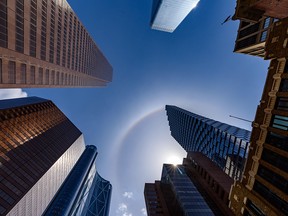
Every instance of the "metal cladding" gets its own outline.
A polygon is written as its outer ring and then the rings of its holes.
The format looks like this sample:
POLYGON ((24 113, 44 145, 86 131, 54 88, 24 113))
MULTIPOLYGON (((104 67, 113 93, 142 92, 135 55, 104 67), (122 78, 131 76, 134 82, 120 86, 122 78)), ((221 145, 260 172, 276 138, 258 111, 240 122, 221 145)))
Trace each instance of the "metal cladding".
POLYGON ((185 18, 191 11, 194 7, 195 8, 199 0, 154 0, 153 2, 151 20, 151 28, 157 30, 168 32, 172 33, 185 18))
POLYGON ((224 172, 234 179, 241 179, 244 167, 248 152, 248 148, 251 132, 246 130, 210 119, 187 111, 175 106, 166 105, 166 109, 170 128, 171 134, 180 145, 188 152, 201 152, 209 158, 216 164, 223 169, 224 172))

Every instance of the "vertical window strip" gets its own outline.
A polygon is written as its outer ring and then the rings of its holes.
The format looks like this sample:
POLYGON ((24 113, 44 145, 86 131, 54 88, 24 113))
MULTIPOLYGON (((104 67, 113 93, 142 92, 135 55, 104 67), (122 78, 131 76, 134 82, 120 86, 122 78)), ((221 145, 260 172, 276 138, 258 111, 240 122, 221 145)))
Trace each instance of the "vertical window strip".
POLYGON ((0 47, 8 48, 7 47, 8 36, 7 21, 7 0, 1 0, 0 3, 0 30, 1 28, 0 35, 0 47))

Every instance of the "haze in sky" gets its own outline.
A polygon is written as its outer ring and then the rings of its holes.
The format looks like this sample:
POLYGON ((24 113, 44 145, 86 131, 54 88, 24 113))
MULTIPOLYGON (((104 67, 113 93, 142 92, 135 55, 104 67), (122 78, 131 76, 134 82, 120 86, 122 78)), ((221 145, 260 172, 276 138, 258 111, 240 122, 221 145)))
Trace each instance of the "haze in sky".
POLYGON ((113 81, 106 88, 35 89, 0 90, 0 97, 35 96, 51 99, 83 133, 87 144, 96 145, 98 149, 97 166, 99 173, 113 185, 110 215, 133 216, 145 215, 145 206, 143 192, 145 182, 153 182, 161 177, 162 163, 174 162, 176 158, 180 164, 185 153, 180 146, 170 135, 167 118, 164 109, 166 104, 175 105, 204 116, 246 129, 252 129, 249 123, 230 118, 229 115, 235 115, 250 120, 254 119, 255 111, 261 96, 267 71, 268 63, 260 58, 233 53, 234 43, 237 34, 238 22, 230 21, 221 25, 228 15, 232 15, 237 1, 217 0, 219 1, 201 0, 196 7, 177 28, 172 34, 153 30, 149 27, 152 0, 67 0, 113 67, 114 71, 113 81))

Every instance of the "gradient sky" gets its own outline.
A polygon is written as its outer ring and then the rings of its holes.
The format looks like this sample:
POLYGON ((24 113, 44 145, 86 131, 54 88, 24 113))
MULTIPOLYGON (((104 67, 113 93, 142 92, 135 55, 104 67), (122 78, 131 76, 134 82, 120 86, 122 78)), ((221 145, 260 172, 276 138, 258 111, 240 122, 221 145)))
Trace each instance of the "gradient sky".
POLYGON ((144 215, 143 210, 145 206, 143 194, 144 182, 153 182, 161 177, 162 163, 171 162, 171 157, 178 157, 180 164, 185 153, 176 141, 171 137, 164 108, 166 104, 172 104, 210 118, 247 129, 251 130, 250 123, 229 118, 230 114, 250 120, 254 119, 255 111, 261 96, 268 66, 268 62, 260 58, 233 53, 234 43, 237 33, 238 21, 231 21, 225 24, 221 25, 228 15, 232 15, 237 1, 217 0, 201 0, 198 5, 172 34, 153 30, 149 26, 152 0, 67 0, 95 41, 114 68, 113 82, 104 88, 70 89, 44 89, 0 90, 0 98, 22 96, 35 96, 51 99, 83 133, 87 144, 92 144, 98 147, 97 167, 100 174, 112 183, 113 187, 110 215, 133 216, 144 215))

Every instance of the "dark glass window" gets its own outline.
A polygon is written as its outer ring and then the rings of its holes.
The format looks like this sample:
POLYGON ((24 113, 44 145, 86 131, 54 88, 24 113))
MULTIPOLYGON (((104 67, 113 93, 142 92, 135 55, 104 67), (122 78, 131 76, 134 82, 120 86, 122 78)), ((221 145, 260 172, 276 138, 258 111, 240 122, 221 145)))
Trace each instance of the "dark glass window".
POLYGON ((288 91, 288 79, 282 79, 281 85, 279 91, 286 92, 288 91))
POLYGON ((35 84, 35 66, 31 66, 30 69, 30 82, 31 84, 35 84))
POLYGON ((56 60, 56 64, 60 65, 60 57, 61 43, 62 27, 62 11, 60 6, 58 9, 58 22, 57 37, 57 47, 56 60))
POLYGON ((54 63, 54 41, 55 37, 54 39, 55 31, 55 9, 56 5, 55 4, 55 0, 52 0, 51 3, 51 11, 50 28, 50 41, 49 58, 49 62, 54 63))
POLYGON ((15 18, 16 24, 16 33, 15 37, 16 39, 15 43, 16 47, 16 51, 21 52, 23 53, 24 51, 24 0, 17 0, 16 3, 16 20, 15 18))
POLYGON ((36 49, 37 27, 37 0, 31 0, 30 13, 30 56, 36 57, 36 49))
POLYGON ((26 64, 21 64, 20 73, 20 83, 22 84, 26 84, 26 64))
POLYGON ((64 13, 64 23, 63 34, 63 38, 62 45, 63 43, 62 50, 62 66, 65 67, 66 65, 66 59, 67 55, 66 57, 67 40, 67 31, 68 15, 66 10, 64 13))
POLYGON ((49 69, 46 69, 45 74, 45 84, 48 85, 49 85, 49 80, 50 76, 49 75, 49 69))
MULTIPOLYGON (((265 216, 265 214, 252 202, 248 199, 246 203, 246 207, 252 211, 256 216, 265 216)), ((251 215, 249 214, 248 214, 246 215, 251 215)))
POLYGON ((267 35, 267 31, 268 30, 264 31, 261 33, 261 37, 260 40, 261 42, 266 41, 267 35))
POLYGON ((288 172, 288 158, 286 157, 284 157, 276 153, 264 148, 261 159, 274 166, 286 172, 288 172))
POLYGON ((288 203, 283 200, 276 195, 276 194, 271 191, 265 186, 256 180, 254 184, 254 185, 253 189, 265 199, 274 206, 281 211, 286 215, 288 215, 288 203))
POLYGON ((43 68, 40 67, 39 70, 38 83, 39 84, 41 84, 39 85, 43 84, 43 68))
POLYGON ((287 194, 288 194, 288 180, 283 177, 279 175, 265 167, 261 165, 260 165, 258 169, 258 170, 257 174, 264 179, 269 182, 276 187, 287 194))
POLYGON ((7 0, 1 0, 0 3, 0 30, 1 28, 0 35, 0 47, 4 47, 7 48, 7 44, 8 36, 7 38, 8 33, 7 26, 7 0))
POLYGON ((288 137, 286 136, 282 136, 282 135, 271 132, 269 132, 266 139, 266 143, 270 144, 280 149, 288 152, 288 137))
POLYGON ((8 68, 8 83, 11 84, 15 84, 16 82, 16 63, 13 61, 9 61, 8 68))
POLYGON ((283 97, 279 97, 276 105, 276 109, 283 110, 287 110, 288 112, 288 98, 283 97))
POLYGON ((46 42, 47 26, 47 0, 42 0, 42 4, 41 25, 41 47, 40 54, 41 60, 46 60, 46 42))
POLYGON ((51 72, 51 84, 54 84, 55 86, 55 72, 53 69, 51 72))

